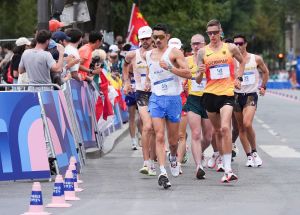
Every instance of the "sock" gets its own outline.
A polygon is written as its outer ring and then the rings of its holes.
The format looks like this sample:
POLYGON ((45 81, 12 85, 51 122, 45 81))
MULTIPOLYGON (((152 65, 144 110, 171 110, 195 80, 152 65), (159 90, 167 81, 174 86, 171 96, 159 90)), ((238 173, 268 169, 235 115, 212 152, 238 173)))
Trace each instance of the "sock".
POLYGON ((167 174, 166 170, 164 166, 160 166, 160 170, 161 174, 167 174))
POLYGON ((144 163, 144 168, 145 166, 149 167, 149 162, 150 164, 149 160, 145 160, 144 163))
POLYGON ((253 148, 252 153, 257 152, 257 151, 258 150, 254 149, 253 148))
POLYGON ((132 145, 137 145, 137 143, 136 138, 131 138, 132 145))
POLYGON ((170 162, 176 162, 177 158, 176 159, 176 154, 175 156, 171 155, 170 156, 170 162))
POLYGON ((227 173, 231 171, 232 170, 231 167, 231 153, 229 154, 224 154, 223 157, 223 162, 225 170, 225 173, 227 173))
POLYGON ((151 168, 155 167, 155 165, 154 160, 150 160, 150 167, 153 167, 151 168))

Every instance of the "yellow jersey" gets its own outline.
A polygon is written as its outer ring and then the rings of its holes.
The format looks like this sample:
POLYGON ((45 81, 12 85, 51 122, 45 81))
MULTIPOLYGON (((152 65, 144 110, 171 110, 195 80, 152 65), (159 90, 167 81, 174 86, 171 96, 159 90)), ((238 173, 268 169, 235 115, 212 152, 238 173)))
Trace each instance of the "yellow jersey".
POLYGON ((188 79, 188 83, 187 81, 188 87, 188 94, 191 95, 198 96, 202 96, 206 81, 205 74, 203 75, 203 79, 200 85, 196 83, 195 78, 197 74, 198 68, 198 67, 195 61, 194 60, 194 55, 186 57, 186 58, 188 65, 188 66, 191 71, 192 75, 192 79, 188 79))
POLYGON ((223 95, 230 96, 234 96, 234 59, 230 51, 227 43, 223 43, 222 47, 216 52, 211 49, 209 45, 205 46, 205 50, 203 60, 206 67, 206 72, 205 72, 207 80, 206 86, 203 93, 209 93, 220 96, 223 95))

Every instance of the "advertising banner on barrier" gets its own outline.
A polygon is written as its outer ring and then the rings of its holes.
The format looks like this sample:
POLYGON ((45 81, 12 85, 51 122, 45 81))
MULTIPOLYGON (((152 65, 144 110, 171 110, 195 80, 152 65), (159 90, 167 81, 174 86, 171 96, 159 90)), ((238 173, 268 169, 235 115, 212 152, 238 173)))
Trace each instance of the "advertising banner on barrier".
POLYGON ((14 180, 25 179, 46 178, 50 178, 50 172, 43 127, 43 122, 41 118, 41 108, 39 103, 38 94, 33 92, 1 92, 0 95, 0 152, 0 180, 14 180))
POLYGON ((84 144, 84 147, 87 148, 98 147, 96 140, 95 131, 95 129, 93 121, 90 103, 87 92, 86 87, 84 83, 73 80, 71 80, 70 83, 71 90, 73 102, 77 118, 81 132, 84 144))
POLYGON ((75 156, 78 162, 79 161, 78 156, 76 151, 76 147, 74 137, 72 133, 71 126, 71 122, 65 97, 62 91, 47 91, 45 92, 40 92, 41 97, 50 134, 55 154, 57 161, 60 174, 64 174, 69 165, 69 161, 71 156, 75 156))

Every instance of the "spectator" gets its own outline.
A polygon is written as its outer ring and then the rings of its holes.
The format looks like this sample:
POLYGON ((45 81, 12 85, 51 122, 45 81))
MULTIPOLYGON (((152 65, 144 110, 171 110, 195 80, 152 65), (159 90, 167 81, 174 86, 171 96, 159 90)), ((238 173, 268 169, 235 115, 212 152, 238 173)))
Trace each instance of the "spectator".
POLYGON ((51 19, 50 21, 49 19, 49 31, 53 32, 61 30, 62 27, 64 27, 64 23, 61 22, 55 19, 51 19))
POLYGON ((81 47, 79 50, 79 53, 81 61, 79 69, 79 75, 81 76, 81 80, 83 80, 92 81, 93 79, 92 75, 97 74, 99 74, 101 70, 101 68, 95 68, 94 70, 89 68, 92 60, 92 52, 100 47, 102 43, 103 36, 100 32, 96 31, 92 31, 89 35, 89 42, 81 47))
POLYGON ((4 54, 5 54, 4 57, 0 63, 0 68, 2 68, 5 64, 9 63, 12 58, 13 54, 12 48, 13 50, 13 45, 10 43, 5 43, 2 47, 4 54))
POLYGON ((67 34, 61 31, 57 31, 52 34, 52 38, 55 42, 60 44, 64 46, 65 48, 70 40, 70 37, 66 35, 67 34))
MULTIPOLYGON (((59 58, 57 63, 49 52, 45 51, 49 44, 51 37, 51 33, 46 30, 42 30, 37 33, 36 39, 37 43, 34 49, 29 49, 24 52, 21 59, 19 66, 19 75, 26 72, 29 80, 29 84, 51 84, 50 70, 53 72, 62 72, 63 60, 64 48, 61 44, 57 44, 57 49, 59 53, 59 58)), ((53 87, 40 87, 32 86, 28 89, 34 91, 47 90, 51 90, 53 87)))
POLYGON ((30 47, 31 43, 28 39, 24 37, 20 37, 20 38, 16 40, 16 46, 13 50, 14 55, 13 55, 12 59, 11 64, 12 75, 14 79, 13 83, 15 84, 18 82, 19 72, 18 74, 18 69, 21 58, 22 55, 24 51, 30 47))
POLYGON ((80 30, 76 29, 71 29, 67 31, 67 35, 69 38, 69 43, 65 48, 65 56, 73 56, 74 58, 75 64, 71 67, 69 69, 65 68, 64 67, 63 76, 67 74, 68 73, 70 73, 73 79, 80 81, 78 74, 80 63, 80 57, 78 49, 79 44, 81 43, 83 34, 82 33, 80 30))
POLYGON ((121 35, 117 35, 119 36, 116 36, 115 43, 118 47, 119 50, 122 50, 124 43, 123 37, 121 35))

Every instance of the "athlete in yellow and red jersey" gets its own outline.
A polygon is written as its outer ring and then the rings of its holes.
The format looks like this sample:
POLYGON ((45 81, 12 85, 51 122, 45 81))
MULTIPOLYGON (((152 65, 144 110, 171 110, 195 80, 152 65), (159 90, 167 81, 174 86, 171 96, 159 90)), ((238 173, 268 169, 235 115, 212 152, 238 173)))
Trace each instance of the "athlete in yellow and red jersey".
POLYGON ((203 76, 204 71, 205 73, 207 81, 203 96, 203 104, 208 113, 208 116, 215 130, 217 145, 218 143, 221 156, 219 162, 224 164, 225 173, 221 180, 223 182, 228 182, 233 180, 237 180, 237 176, 232 172, 231 165, 231 154, 232 150, 231 135, 231 120, 234 102, 234 88, 240 88, 241 86, 242 77, 245 65, 245 61, 242 56, 238 48, 233 44, 227 44, 221 41, 221 35, 222 29, 219 20, 210 20, 207 25, 207 33, 210 39, 210 43, 198 51, 198 62, 199 72, 196 78, 197 83, 201 83, 203 76), (234 58, 241 64, 237 73, 239 77, 235 78, 234 69, 234 58))

